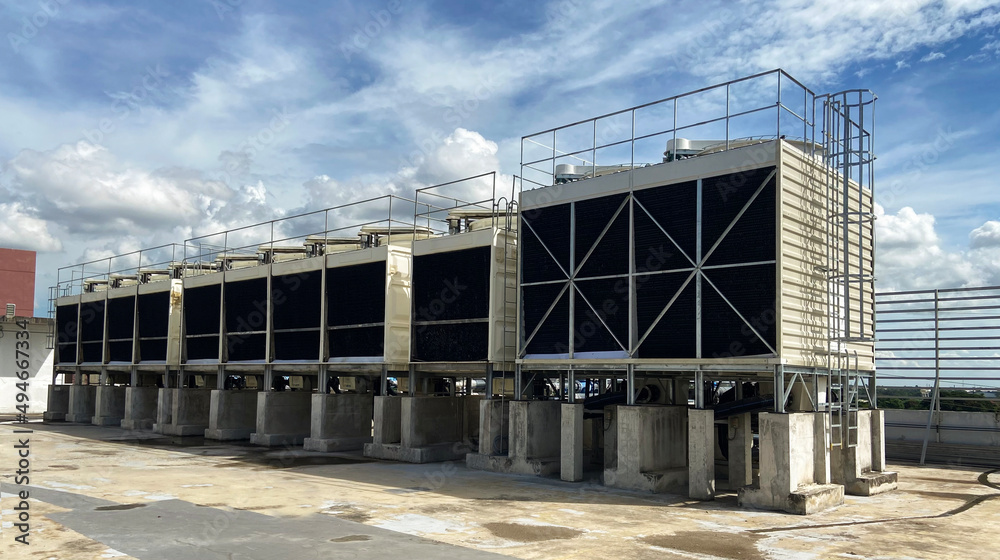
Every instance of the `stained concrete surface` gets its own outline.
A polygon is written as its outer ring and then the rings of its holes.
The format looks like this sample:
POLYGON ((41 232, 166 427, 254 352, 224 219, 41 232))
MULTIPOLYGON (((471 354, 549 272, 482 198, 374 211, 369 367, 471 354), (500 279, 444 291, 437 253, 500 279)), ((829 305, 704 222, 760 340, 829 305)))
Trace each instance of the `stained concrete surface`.
POLYGON ((0 541, 0 557, 18 559, 170 558, 154 554, 185 549, 184 558, 212 558, 214 553, 232 554, 231 558, 311 558, 320 552, 325 557, 382 557, 404 554, 414 559, 494 553, 524 559, 589 557, 690 559, 741 558, 765 559, 890 558, 996 558, 998 543, 990 528, 1000 524, 1000 475, 991 470, 890 465, 901 474, 898 491, 870 498, 848 496, 843 506, 807 517, 736 508, 735 497, 720 481, 718 500, 700 503, 677 495, 654 495, 600 487, 590 470, 584 483, 564 483, 555 478, 509 476, 466 469, 460 462, 417 465, 373 461, 356 454, 306 453, 299 448, 271 449, 91 426, 34 424, 32 438, 32 516, 32 543, 29 547, 13 546, 11 482, 10 425, 0 426, 0 473, 4 529, 0 541), (199 540, 215 526, 223 529, 200 549, 199 540), (400 538, 437 543, 418 550, 400 538))

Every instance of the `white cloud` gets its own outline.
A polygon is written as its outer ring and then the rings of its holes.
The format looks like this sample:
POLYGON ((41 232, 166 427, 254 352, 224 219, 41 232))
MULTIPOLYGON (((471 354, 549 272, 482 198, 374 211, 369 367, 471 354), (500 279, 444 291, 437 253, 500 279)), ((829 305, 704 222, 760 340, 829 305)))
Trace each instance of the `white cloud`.
POLYGON ((929 214, 919 214, 909 207, 902 208, 895 214, 888 214, 877 204, 876 209, 876 273, 879 291, 890 291, 994 285, 1000 284, 1000 222, 990 221, 970 233, 971 242, 967 250, 952 251, 942 247, 942 242, 935 229, 935 217, 929 214))
POLYGON ((932 51, 920 59, 920 62, 929 62, 945 58, 946 55, 940 52, 932 51))
POLYGON ((1000 248, 1000 221, 989 221, 984 224, 970 233, 970 247, 975 249, 990 248, 1000 248))
POLYGON ((21 202, 5 202, 0 204, 0 216, 4 216, 0 223, 0 246, 41 252, 54 251, 60 251, 62 247, 61 241, 50 232, 46 221, 37 217, 32 209, 25 207, 21 202))
POLYGON ((23 150, 3 166, 11 189, 36 208, 39 218, 56 221, 71 232, 89 232, 101 235, 149 232, 171 228, 178 224, 195 224, 203 217, 211 206, 232 197, 232 191, 221 182, 203 180, 198 173, 176 169, 149 171, 120 162, 105 148, 82 141, 74 145, 63 145, 46 152, 23 150))
POLYGON ((897 62, 896 60, 895 66, 897 71, 907 68, 911 67, 910 66, 906 61, 902 60, 898 60, 897 62))

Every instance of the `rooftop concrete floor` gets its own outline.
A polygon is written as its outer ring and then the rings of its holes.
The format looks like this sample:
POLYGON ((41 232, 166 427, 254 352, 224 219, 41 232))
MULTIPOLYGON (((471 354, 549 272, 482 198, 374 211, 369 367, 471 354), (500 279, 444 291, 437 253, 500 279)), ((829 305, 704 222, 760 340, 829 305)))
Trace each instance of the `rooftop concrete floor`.
POLYGON ((723 494, 715 502, 696 502, 674 495, 649 495, 607 489, 595 483, 570 484, 551 479, 497 475, 450 463, 415 465, 370 461, 356 454, 326 454, 215 443, 88 426, 32 424, 31 445, 31 545, 13 543, 13 480, 12 425, 0 426, 3 527, 0 557, 5 559, 210 558, 250 559, 347 558, 492 558, 497 554, 520 558, 794 559, 865 558, 1000 558, 1000 472, 955 468, 891 465, 899 474, 899 491, 871 498, 849 497, 841 508, 808 517, 738 509, 734 494, 723 494))

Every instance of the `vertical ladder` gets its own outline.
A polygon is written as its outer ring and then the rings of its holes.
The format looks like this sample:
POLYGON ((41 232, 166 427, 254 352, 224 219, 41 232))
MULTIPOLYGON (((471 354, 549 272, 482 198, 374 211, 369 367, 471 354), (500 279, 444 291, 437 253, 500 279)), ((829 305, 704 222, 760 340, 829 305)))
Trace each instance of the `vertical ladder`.
POLYGON ((871 138, 864 128, 865 100, 859 91, 856 104, 845 92, 826 96, 823 102, 823 122, 822 139, 826 193, 827 262, 826 266, 829 312, 828 317, 828 406, 831 416, 831 443, 833 447, 848 448, 857 446, 860 378, 858 351, 850 352, 847 343, 873 341, 873 325, 865 321, 864 300, 866 293, 872 293, 874 277, 867 272, 864 248, 864 229, 873 217, 861 199, 861 190, 871 187, 871 138), (856 210, 852 208, 852 181, 857 185, 856 210))
POLYGON ((518 300, 517 277, 517 202, 511 199, 502 210, 503 216, 500 228, 504 235, 504 256, 503 265, 504 277, 503 300, 504 317, 503 326, 503 355, 502 370, 506 380, 506 372, 513 370, 517 352, 517 312, 518 300))
MULTIPOLYGON (((502 339, 502 356, 499 364, 501 384, 501 412, 505 404, 507 381, 514 373, 518 349, 517 330, 518 313, 517 252, 517 222, 518 218, 517 203, 514 199, 514 188, 512 184, 511 199, 501 197, 494 205, 494 214, 498 220, 497 227, 503 236, 503 289, 502 300, 503 304, 502 339)), ((503 454, 508 454, 507 428, 502 411, 501 413, 500 442, 480 442, 481 446, 485 444, 491 445, 491 450, 503 454)), ((489 386, 485 389, 492 394, 493 387, 489 386)), ((493 379, 497 379, 495 373, 493 379)))
POLYGON ((46 339, 46 349, 54 349, 56 340, 56 300, 58 296, 58 287, 49 287, 48 314, 49 321, 46 339))

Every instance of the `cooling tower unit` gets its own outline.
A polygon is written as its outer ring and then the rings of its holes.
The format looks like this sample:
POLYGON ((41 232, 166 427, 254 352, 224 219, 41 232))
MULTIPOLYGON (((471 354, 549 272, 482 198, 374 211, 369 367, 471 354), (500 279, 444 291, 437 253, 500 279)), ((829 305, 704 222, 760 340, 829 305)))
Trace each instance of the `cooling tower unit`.
MULTIPOLYGON (((224 272, 223 299, 223 311, 225 334, 223 355, 226 362, 265 362, 268 358, 268 302, 269 298, 268 281, 268 267, 261 267, 233 270, 224 272)), ((213 315, 207 314, 207 319, 211 319, 213 315)))
POLYGON ((412 361, 417 362, 502 362, 513 360, 513 349, 504 349, 504 323, 514 317, 513 301, 505 303, 504 290, 507 282, 514 283, 516 234, 497 227, 486 227, 452 235, 417 241, 413 246, 413 286, 412 361), (505 265, 505 254, 510 261, 505 265))
MULTIPOLYGON (((524 361, 595 360, 641 364, 745 364, 826 367, 829 353, 829 316, 852 316, 854 333, 872 324, 872 293, 852 297, 851 309, 838 309, 825 272, 829 253, 828 231, 831 207, 823 163, 803 151, 803 143, 775 140, 729 150, 523 192, 521 202, 522 242, 520 339, 524 361)), ((866 212, 872 208, 871 192, 852 183, 851 190, 857 211, 866 212)), ((871 254, 872 228, 867 225, 855 241, 854 254, 871 254)), ((859 353, 860 369, 874 369, 871 345, 846 343, 859 353)), ((855 263, 858 273, 871 274, 871 258, 855 263)))
POLYGON ((327 304, 328 362, 341 364, 360 363, 394 364, 403 369, 408 361, 410 341, 410 249, 392 244, 326 255, 326 298, 327 304))
POLYGON ((184 278, 184 354, 186 363, 217 363, 221 361, 220 341, 221 337, 222 289, 222 274, 204 275, 184 278))
POLYGON ((138 346, 136 354, 137 362, 146 365, 167 363, 169 340, 169 326, 171 281, 159 281, 154 283, 139 285, 137 292, 136 317, 138 340, 138 346))
POLYGON ((135 287, 108 291, 107 310, 107 347, 109 364, 120 365, 133 365, 133 351, 135 336, 136 300, 135 287))
POLYGON ((276 262, 272 265, 271 296, 273 331, 273 358, 275 362, 300 362, 319 363, 321 351, 323 258, 310 258, 286 262, 276 262))
POLYGON ((106 306, 106 292, 83 293, 80 297, 80 318, 79 322, 80 338, 79 352, 81 365, 86 365, 98 366, 103 365, 104 361, 105 310, 106 306))
POLYGON ((56 334, 57 348, 54 359, 57 365, 70 366, 76 366, 78 345, 79 298, 75 296, 65 296, 57 299, 56 304, 56 334))

